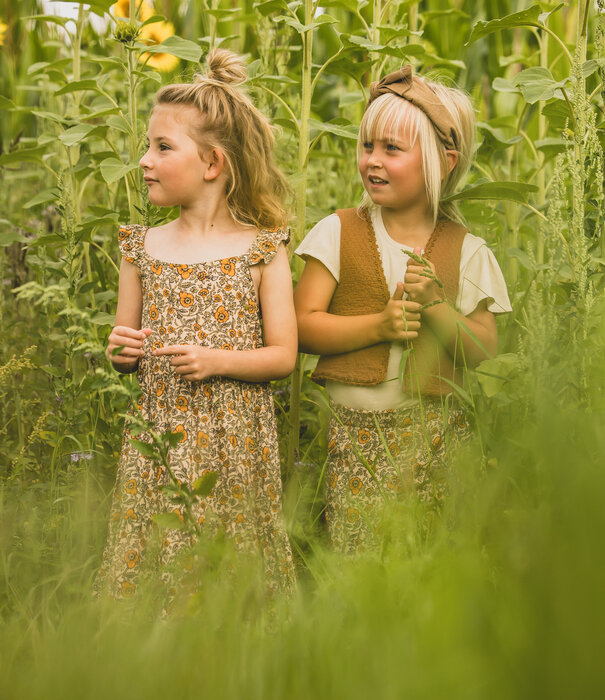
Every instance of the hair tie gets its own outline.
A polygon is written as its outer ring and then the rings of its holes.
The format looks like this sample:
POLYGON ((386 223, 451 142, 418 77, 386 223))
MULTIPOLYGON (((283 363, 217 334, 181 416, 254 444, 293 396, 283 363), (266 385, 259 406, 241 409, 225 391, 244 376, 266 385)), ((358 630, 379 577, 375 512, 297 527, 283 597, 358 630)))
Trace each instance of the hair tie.
POLYGON ((379 81, 371 84, 368 105, 382 94, 394 94, 410 102, 424 112, 432 124, 439 138, 446 148, 450 150, 457 150, 460 142, 459 134, 449 113, 437 95, 427 83, 413 75, 412 66, 408 64, 398 71, 388 74, 379 81))

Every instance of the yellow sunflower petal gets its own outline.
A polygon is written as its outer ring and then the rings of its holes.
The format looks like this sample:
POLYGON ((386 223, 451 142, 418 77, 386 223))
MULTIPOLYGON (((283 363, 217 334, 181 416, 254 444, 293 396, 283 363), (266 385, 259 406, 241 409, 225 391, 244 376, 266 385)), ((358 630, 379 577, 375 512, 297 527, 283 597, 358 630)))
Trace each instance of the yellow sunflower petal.
MULTIPOLYGON (((113 14, 117 17, 130 18, 130 0, 118 0, 112 7, 113 14)), ((140 5, 140 0, 137 0, 136 5, 138 8, 140 6, 138 13, 138 19, 141 21, 145 21, 151 17, 154 13, 153 7, 147 2, 144 0, 140 5)))
MULTIPOLYGON (((140 40, 149 45, 154 45, 160 43, 169 37, 174 35, 174 26, 168 22, 156 22, 143 27, 141 31, 140 40)), ((171 54, 165 53, 154 53, 150 54, 146 52, 141 55, 140 60, 150 66, 160 71, 165 72, 173 70, 179 64, 179 59, 171 54)))

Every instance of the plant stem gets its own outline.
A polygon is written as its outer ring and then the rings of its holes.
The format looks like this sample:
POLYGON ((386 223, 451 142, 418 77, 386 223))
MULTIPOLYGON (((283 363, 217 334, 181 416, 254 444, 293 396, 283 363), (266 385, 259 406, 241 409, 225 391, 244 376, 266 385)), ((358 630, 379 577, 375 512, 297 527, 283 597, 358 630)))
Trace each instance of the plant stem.
MULTIPOLYGON (((311 26, 313 19, 313 1, 305 0, 304 7, 304 25, 310 27, 301 34, 303 57, 301 81, 301 105, 297 173, 298 179, 296 193, 296 224, 294 246, 301 241, 305 231, 306 221, 307 176, 308 166, 307 158, 309 147, 309 122, 313 90, 312 69, 313 30, 311 26)), ((286 473, 291 474, 295 463, 299 456, 301 384, 302 378, 301 357, 299 354, 291 379, 290 394, 289 419, 290 423, 286 461, 286 473)))

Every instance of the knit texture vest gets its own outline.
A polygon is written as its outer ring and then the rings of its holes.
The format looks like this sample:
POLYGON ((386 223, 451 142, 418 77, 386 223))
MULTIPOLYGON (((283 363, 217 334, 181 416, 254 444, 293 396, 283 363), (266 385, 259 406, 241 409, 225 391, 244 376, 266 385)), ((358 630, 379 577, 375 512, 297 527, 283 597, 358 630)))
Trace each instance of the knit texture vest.
MULTIPOLYGON (((341 223, 340 264, 340 278, 328 309, 328 313, 347 316, 377 313, 382 311, 389 299, 389 293, 369 213, 352 208, 336 211, 341 223)), ((423 320, 417 339, 404 344, 404 349, 411 348, 404 375, 404 390, 409 394, 444 395, 453 391, 450 382, 461 384, 461 375, 454 360, 442 347, 427 322, 423 320)), ((311 378, 323 384, 327 379, 351 385, 372 386, 385 381, 391 343, 383 342, 347 353, 321 356, 311 378)), ((437 278, 442 282, 445 299, 453 306, 458 291, 461 247, 467 230, 463 226, 444 220, 438 223, 426 246, 424 256, 434 264, 437 278)))

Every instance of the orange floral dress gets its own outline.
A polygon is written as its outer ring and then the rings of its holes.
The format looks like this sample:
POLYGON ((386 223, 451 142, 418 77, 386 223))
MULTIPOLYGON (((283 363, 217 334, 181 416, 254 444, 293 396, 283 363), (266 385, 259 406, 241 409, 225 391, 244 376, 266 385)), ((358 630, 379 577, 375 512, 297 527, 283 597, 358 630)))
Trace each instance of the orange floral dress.
MULTIPOLYGON (((282 230, 261 230, 245 255, 191 265, 167 263, 151 258, 144 249, 146 226, 130 225, 119 229, 119 243, 123 258, 139 267, 143 297, 142 326, 153 329, 145 344, 146 353, 140 360, 137 375, 142 394, 130 413, 143 418, 156 433, 180 432, 180 442, 170 450, 168 461, 176 478, 191 488, 198 478, 215 471, 219 478, 210 494, 195 505, 193 514, 203 533, 213 536, 222 530, 243 550, 261 552, 269 589, 291 589, 295 577, 289 542, 281 522, 281 487, 280 464, 272 393, 269 382, 248 382, 222 377, 193 382, 177 376, 167 356, 154 357, 150 350, 171 344, 195 344, 228 350, 247 350, 263 347, 260 310, 249 266, 271 262, 281 242, 288 242, 288 233, 282 230)), ((96 587, 117 598, 135 595, 142 568, 147 572, 171 561, 179 550, 192 543, 191 533, 181 529, 166 529, 159 552, 147 546, 154 531, 152 516, 167 512, 184 513, 161 488, 171 482, 164 468, 133 447, 128 422, 125 431, 110 519, 108 539, 96 587)))

